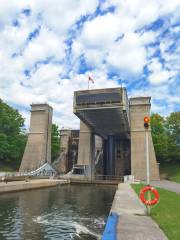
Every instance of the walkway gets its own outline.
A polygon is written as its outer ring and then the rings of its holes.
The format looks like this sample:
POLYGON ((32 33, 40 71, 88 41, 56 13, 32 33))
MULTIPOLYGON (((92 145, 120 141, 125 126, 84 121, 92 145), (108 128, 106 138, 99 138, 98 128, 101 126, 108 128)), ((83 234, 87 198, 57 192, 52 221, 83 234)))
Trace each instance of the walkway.
POLYGON ((129 184, 126 184, 122 183, 118 185, 118 189, 116 192, 111 211, 112 212, 119 214, 119 218, 117 226, 117 240, 145 240, 143 239, 150 240, 167 240, 167 238, 160 228, 158 226, 152 219, 151 217, 145 216, 146 209, 144 205, 140 202, 136 194, 129 184))
POLYGON ((38 179, 38 180, 20 181, 15 181, 6 183, 4 182, 0 182, 0 193, 15 192, 17 191, 28 190, 40 188, 55 186, 63 184, 67 184, 69 182, 66 180, 42 179, 38 179))
POLYGON ((178 194, 180 194, 180 183, 178 183, 166 180, 162 180, 158 181, 151 181, 151 185, 157 187, 163 188, 163 189, 175 192, 178 194))

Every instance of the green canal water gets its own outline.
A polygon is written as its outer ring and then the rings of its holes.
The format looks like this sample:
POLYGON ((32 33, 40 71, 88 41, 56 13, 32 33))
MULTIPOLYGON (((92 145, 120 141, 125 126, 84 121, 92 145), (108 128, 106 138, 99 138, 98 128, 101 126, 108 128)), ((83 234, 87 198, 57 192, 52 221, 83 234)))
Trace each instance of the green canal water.
POLYGON ((75 240, 88 240, 101 239, 101 235, 104 229, 106 220, 108 216, 112 202, 115 193, 116 187, 112 186, 80 185, 65 185, 52 188, 41 189, 0 195, 0 240, 66 240, 72 239, 75 240))

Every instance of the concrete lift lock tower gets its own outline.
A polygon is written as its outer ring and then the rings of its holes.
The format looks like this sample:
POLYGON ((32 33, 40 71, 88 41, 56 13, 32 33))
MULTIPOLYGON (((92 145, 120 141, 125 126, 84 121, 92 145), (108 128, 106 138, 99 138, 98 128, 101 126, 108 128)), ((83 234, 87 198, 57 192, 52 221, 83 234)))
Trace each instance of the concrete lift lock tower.
POLYGON ((32 104, 31 107, 30 131, 28 135, 28 139, 19 171, 21 172, 28 171, 32 171, 37 169, 46 163, 51 163, 51 137, 52 115, 52 107, 51 107, 47 104, 32 104))
MULTIPOLYGON (((145 152, 146 148, 145 143, 145 133, 143 120, 145 116, 150 116, 150 97, 141 97, 128 99, 126 88, 110 88, 108 89, 98 89, 79 91, 74 92, 74 106, 73 106, 75 115, 81 120, 80 125, 80 135, 78 153, 78 159, 76 168, 82 174, 91 178, 95 177, 94 155, 95 143, 95 135, 99 136, 103 139, 104 153, 103 175, 117 176, 121 176, 130 174, 134 175, 136 179, 142 180, 146 180, 146 163, 145 152)), ((151 130, 149 130, 148 135, 149 135, 150 169, 151 179, 159 179, 159 170, 155 155, 151 134, 151 130)))

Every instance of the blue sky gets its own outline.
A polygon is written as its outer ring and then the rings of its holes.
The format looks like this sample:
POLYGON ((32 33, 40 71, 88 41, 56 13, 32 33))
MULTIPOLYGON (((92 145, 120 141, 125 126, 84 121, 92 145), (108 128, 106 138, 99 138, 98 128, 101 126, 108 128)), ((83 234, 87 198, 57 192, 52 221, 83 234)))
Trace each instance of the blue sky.
POLYGON ((91 84, 90 88, 118 87, 122 85, 127 88, 128 96, 152 96, 152 111, 157 112, 165 116, 171 112, 180 110, 180 75, 179 71, 180 61, 180 0, 151 0, 147 1, 141 0, 43 0, 0 0, 0 97, 5 101, 18 109, 26 119, 26 125, 29 125, 29 104, 37 102, 47 102, 53 107, 54 111, 53 121, 60 126, 78 128, 79 121, 72 113, 73 91, 87 88, 88 74, 94 78, 96 84, 91 84))

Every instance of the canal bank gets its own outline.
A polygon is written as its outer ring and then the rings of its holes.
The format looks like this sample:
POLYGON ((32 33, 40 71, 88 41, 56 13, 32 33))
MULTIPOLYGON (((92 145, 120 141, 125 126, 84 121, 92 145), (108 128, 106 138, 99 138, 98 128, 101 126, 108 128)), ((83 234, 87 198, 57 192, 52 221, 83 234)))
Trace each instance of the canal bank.
POLYGON ((116 192, 112 205, 110 213, 106 226, 102 239, 103 240, 115 239, 120 240, 131 240, 129 239, 138 240, 144 239, 149 240, 167 240, 167 238, 163 232, 159 227, 152 219, 152 218, 146 215, 146 210, 145 206, 141 203, 136 194, 129 184, 120 183, 116 192))
POLYGON ((28 190, 37 189, 41 188, 52 187, 64 184, 68 184, 69 182, 68 180, 56 179, 43 179, 29 180, 29 179, 26 181, 20 181, 4 182, 0 182, 0 193, 14 192, 28 190))

